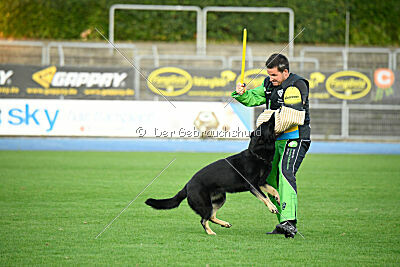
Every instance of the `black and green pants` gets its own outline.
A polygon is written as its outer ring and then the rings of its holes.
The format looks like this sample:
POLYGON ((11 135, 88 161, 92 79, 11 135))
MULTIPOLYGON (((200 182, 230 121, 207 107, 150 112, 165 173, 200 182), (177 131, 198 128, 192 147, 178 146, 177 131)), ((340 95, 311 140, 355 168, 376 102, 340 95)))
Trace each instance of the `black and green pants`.
POLYGON ((311 140, 293 139, 289 140, 277 140, 275 144, 275 153, 272 165, 272 169, 267 179, 267 183, 277 189, 280 196, 281 206, 277 205, 275 199, 271 197, 271 201, 277 206, 279 213, 277 215, 279 223, 288 220, 297 220, 297 205, 298 207, 297 195, 296 174, 309 148, 311 140))

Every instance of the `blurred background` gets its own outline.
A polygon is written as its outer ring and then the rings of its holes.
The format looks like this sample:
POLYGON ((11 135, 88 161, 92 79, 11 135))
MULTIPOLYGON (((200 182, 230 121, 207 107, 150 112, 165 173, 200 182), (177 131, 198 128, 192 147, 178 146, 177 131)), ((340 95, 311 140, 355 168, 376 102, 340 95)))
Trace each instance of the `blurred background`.
POLYGON ((252 88, 261 85, 266 76, 265 61, 273 53, 281 52, 290 58, 291 72, 301 75, 310 81, 310 98, 312 140, 400 142, 400 27, 398 16, 400 9, 397 0, 380 1, 342 0, 303 1, 299 0, 273 1, 151 1, 95 0, 45 1, 2 0, 0 6, 0 136, 110 137, 177 138, 195 139, 209 138, 246 140, 247 136, 239 133, 254 130, 256 117, 265 107, 245 108, 230 97, 240 76, 243 28, 248 30, 245 81, 252 88))

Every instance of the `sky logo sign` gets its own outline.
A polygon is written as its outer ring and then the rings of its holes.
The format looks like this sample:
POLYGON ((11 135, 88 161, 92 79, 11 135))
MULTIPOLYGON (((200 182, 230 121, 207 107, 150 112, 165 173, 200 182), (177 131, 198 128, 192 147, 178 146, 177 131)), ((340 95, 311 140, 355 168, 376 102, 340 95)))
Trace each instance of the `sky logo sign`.
POLYGON ((15 126, 24 125, 28 126, 31 125, 44 126, 47 132, 51 132, 54 127, 59 114, 59 110, 54 111, 50 111, 47 109, 39 109, 31 108, 29 104, 25 104, 24 109, 18 108, 13 108, 9 110, 8 114, 9 118, 8 119, 8 123, 15 126))

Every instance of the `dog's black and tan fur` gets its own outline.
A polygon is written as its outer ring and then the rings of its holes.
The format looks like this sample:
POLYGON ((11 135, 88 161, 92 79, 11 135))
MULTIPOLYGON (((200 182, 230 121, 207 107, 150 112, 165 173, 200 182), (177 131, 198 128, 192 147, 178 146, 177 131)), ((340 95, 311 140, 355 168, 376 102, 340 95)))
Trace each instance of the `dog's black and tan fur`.
POLYGON ((275 135, 274 130, 275 120, 273 115, 270 120, 260 125, 251 135, 250 143, 248 148, 240 153, 217 161, 205 167, 196 173, 186 185, 174 197, 167 199, 147 199, 145 203, 150 206, 156 209, 170 209, 178 207, 181 202, 186 198, 191 208, 202 217, 201 223, 207 233, 211 235, 215 235, 207 223, 210 221, 227 228, 231 227, 230 223, 217 219, 216 214, 217 210, 222 207, 226 199, 226 192, 231 193, 249 191, 264 203, 272 213, 277 213, 277 208, 261 190, 261 189, 276 198, 278 205, 280 201, 278 192, 272 187, 266 184, 266 179, 271 170, 271 164, 275 150, 275 135))

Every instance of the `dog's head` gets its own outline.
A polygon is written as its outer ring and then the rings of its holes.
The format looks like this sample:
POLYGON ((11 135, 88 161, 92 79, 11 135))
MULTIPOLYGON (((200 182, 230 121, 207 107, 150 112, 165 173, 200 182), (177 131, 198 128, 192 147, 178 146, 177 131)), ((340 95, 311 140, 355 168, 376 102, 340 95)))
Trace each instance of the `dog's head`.
POLYGON ((275 148, 275 143, 276 137, 274 129, 275 127, 275 117, 273 114, 267 122, 263 122, 256 130, 251 133, 250 139, 249 149, 258 155, 268 160, 268 161, 272 161, 274 156, 275 148))

